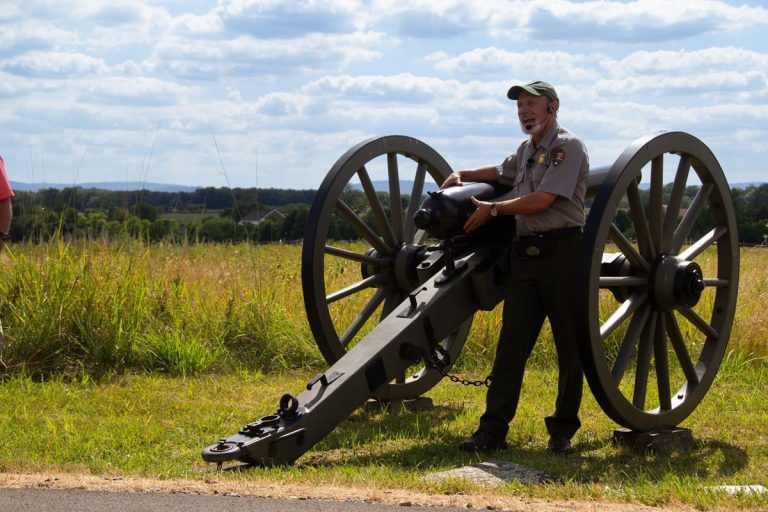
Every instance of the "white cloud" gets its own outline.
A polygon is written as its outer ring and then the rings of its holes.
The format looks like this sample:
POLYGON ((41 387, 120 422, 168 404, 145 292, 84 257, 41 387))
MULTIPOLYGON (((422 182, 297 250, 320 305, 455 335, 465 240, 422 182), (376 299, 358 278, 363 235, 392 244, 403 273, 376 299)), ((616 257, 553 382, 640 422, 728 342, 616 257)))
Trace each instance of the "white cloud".
POLYGON ((625 2, 599 0, 595 1, 577 2, 562 0, 554 0, 534 7, 529 5, 525 27, 535 37, 594 41, 600 39, 627 43, 658 42, 662 40, 677 40, 717 31, 734 30, 768 24, 768 10, 763 7, 735 6, 716 0, 678 0, 673 3, 663 0, 641 0, 625 2))
POLYGON ((712 143, 719 157, 730 167, 764 176, 765 145, 749 139, 765 134, 768 95, 768 52, 763 41, 768 12, 759 2, 693 1, 641 1, 489 0, 474 3, 457 0, 218 0, 131 2, 117 5, 111 0, 36 1, 0 4, 0 132, 7 161, 23 174, 26 159, 22 151, 33 139, 46 154, 47 167, 69 169, 87 146, 81 177, 121 164, 118 174, 140 165, 154 132, 159 133, 152 169, 163 169, 163 181, 221 185, 218 160, 209 133, 214 130, 235 185, 253 184, 254 151, 258 145, 261 184, 281 187, 281 178, 306 187, 316 186, 333 160, 362 138, 389 133, 412 135, 435 145, 455 165, 476 165, 501 159, 522 137, 506 92, 511 82, 543 79, 554 83, 561 97, 560 120, 586 140, 596 164, 605 164, 640 134, 663 129, 685 129, 712 143), (194 172, 189 178, 175 167, 194 172))
POLYGON ((39 51, 50 50, 59 45, 67 47, 77 39, 71 32, 53 27, 31 22, 23 21, 17 24, 5 23, 0 32, 0 58, 7 58, 30 51, 39 51))
POLYGON ((83 99, 100 104, 118 104, 139 106, 146 105, 164 105, 186 103, 189 97, 197 92, 196 88, 179 85, 173 82, 168 82, 152 78, 141 77, 137 78, 110 77, 83 84, 81 90, 83 99))
POLYGON ((164 38, 155 45, 152 56, 147 59, 147 63, 154 68, 184 77, 210 80, 228 76, 281 76, 321 70, 338 69, 352 62, 373 60, 379 57, 379 53, 366 48, 379 40, 375 34, 352 34, 333 37, 322 34, 310 34, 302 38, 288 41, 277 39, 258 40, 247 36, 239 36, 214 42, 207 39, 189 39, 175 36, 164 38))
POLYGON ((535 50, 519 51, 510 51, 494 47, 476 48, 453 57, 441 52, 428 55, 427 60, 434 62, 437 69, 447 73, 468 76, 491 76, 498 75, 514 77, 530 76, 545 77, 556 77, 560 81, 583 81, 594 80, 599 76, 595 69, 599 55, 574 54, 563 51, 539 51, 535 50))
POLYGON ((348 33, 354 30, 352 12, 344 2, 319 2, 315 1, 295 2, 285 2, 257 0, 230 0, 220 4, 220 15, 224 26, 237 32, 249 34, 255 37, 268 39, 275 38, 282 39, 300 37, 310 33, 341 34, 348 33))
POLYGON ((452 94, 459 86, 458 81, 445 81, 437 78, 425 76, 418 76, 408 73, 402 73, 395 75, 375 75, 353 76, 349 75, 335 76, 326 76, 310 83, 303 88, 307 94, 326 94, 356 98, 361 98, 365 97, 378 100, 382 99, 413 102, 422 101, 426 98, 440 97, 446 94, 452 94))
POLYGON ((693 51, 683 50, 638 51, 630 54, 618 61, 610 63, 606 61, 603 64, 614 77, 639 74, 648 75, 667 74, 708 73, 715 69, 733 69, 752 70, 764 74, 768 74, 768 54, 735 47, 712 47, 693 51))
POLYGON ((62 78, 87 75, 103 74, 107 68, 102 58, 95 58, 81 53, 65 52, 29 52, 0 62, 0 69, 13 74, 34 77, 58 77, 62 78))
POLYGON ((616 80, 599 80, 594 87, 597 95, 626 96, 648 95, 657 96, 675 96, 683 94, 689 95, 709 93, 721 95, 736 93, 742 91, 764 91, 766 86, 765 75, 757 72, 729 71, 702 73, 693 75, 685 74, 678 76, 634 76, 616 80))
POLYGON ((17 6, 13 4, 8 3, 0 4, 0 21, 4 21, 16 19, 20 16, 20 12, 17 6))

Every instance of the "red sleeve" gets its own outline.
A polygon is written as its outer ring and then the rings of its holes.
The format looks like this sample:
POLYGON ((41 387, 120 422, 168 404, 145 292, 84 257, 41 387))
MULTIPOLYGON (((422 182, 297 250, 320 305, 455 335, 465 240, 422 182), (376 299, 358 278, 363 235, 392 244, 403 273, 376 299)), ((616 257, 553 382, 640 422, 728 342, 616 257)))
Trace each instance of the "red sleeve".
POLYGON ((13 191, 7 178, 2 157, 0 155, 0 200, 3 200, 14 197, 13 191))

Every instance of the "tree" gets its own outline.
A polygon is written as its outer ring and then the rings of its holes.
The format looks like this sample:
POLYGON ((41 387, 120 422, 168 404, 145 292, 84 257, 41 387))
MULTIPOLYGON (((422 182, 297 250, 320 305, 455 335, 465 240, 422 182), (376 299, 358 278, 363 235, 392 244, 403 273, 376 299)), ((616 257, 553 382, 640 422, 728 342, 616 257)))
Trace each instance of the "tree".
POLYGON ((200 241, 207 242, 218 242, 237 241, 237 225, 232 220, 211 216, 204 218, 199 227, 198 234, 200 241))
POLYGON ((139 218, 147 220, 151 222, 155 222, 158 218, 158 214, 157 209, 153 206, 143 202, 137 204, 134 208, 134 215, 139 218))

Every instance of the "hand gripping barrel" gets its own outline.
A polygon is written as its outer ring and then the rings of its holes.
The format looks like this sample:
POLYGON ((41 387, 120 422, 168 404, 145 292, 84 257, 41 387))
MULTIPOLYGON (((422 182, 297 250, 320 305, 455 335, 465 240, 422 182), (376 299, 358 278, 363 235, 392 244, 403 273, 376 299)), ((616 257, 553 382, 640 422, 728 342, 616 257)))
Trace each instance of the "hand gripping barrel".
MULTIPOLYGON (((452 171, 443 158, 423 142, 404 136, 384 136, 364 141, 346 152, 329 171, 310 210, 302 256, 302 283, 309 324, 329 369, 312 380, 299 396, 284 395, 277 411, 241 428, 238 433, 204 449, 201 456, 210 463, 234 460, 261 465, 290 463, 304 453, 370 397, 391 399, 417 397, 432 388, 461 353, 475 311, 492 309, 502 298, 509 237, 508 217, 494 220, 470 238, 459 229, 472 209, 466 204, 469 194, 490 200, 503 192, 487 184, 465 185, 466 189, 435 191, 452 171), (387 195, 380 196, 370 176, 373 171, 386 174, 387 195), (343 242, 350 239, 364 239, 363 243, 343 242)), ((727 181, 716 159, 702 142, 684 132, 668 132, 640 138, 629 146, 612 166, 590 169, 588 193, 590 201, 580 257, 580 292, 577 297, 582 361, 590 388, 604 411, 619 424, 639 432, 672 427, 684 420, 702 400, 714 379, 726 349, 736 305, 739 253, 735 214, 727 181)))

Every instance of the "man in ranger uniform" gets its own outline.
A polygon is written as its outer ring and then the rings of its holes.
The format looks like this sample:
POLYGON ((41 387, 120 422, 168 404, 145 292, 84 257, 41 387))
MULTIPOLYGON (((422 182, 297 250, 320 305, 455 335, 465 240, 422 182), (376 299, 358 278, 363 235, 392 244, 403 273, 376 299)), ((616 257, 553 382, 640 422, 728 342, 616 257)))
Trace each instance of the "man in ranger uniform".
POLYGON ((465 182, 495 181, 512 187, 511 199, 489 202, 472 199, 477 208, 464 225, 465 232, 472 232, 495 216, 514 215, 516 228, 510 284, 505 297, 502 325, 486 401, 486 409, 474 434, 460 444, 460 450, 482 452, 506 448, 506 435, 517 408, 526 362, 540 333, 545 318, 549 319, 557 352, 559 372, 558 391, 554 413, 544 419, 550 436, 548 447, 549 452, 564 454, 571 451, 571 438, 580 426, 578 415, 582 395, 583 375, 578 350, 573 305, 576 263, 585 216, 584 207, 589 165, 586 148, 580 140, 557 123, 559 98, 553 86, 540 80, 509 88, 508 98, 517 102, 518 118, 522 131, 530 136, 502 164, 458 171, 447 178, 442 187, 457 186, 465 182))

